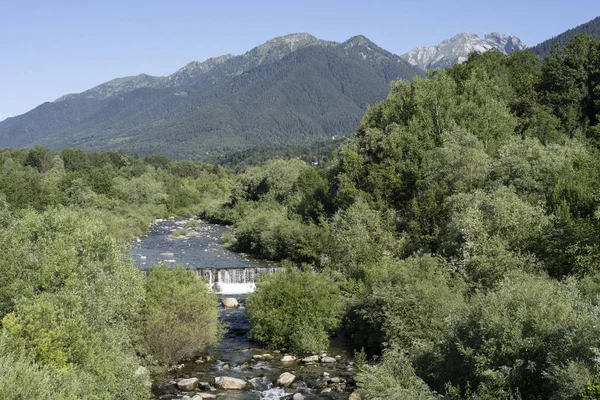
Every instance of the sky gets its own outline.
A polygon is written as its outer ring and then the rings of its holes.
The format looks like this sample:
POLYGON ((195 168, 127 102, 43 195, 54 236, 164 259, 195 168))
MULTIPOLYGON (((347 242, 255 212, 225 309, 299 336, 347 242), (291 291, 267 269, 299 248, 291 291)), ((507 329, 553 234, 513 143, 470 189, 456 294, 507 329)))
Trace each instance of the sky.
POLYGON ((200 61, 223 54, 241 54, 270 39, 290 33, 307 32, 321 39, 341 42, 357 34, 363 34, 381 47, 396 54, 402 54, 419 45, 434 45, 461 32, 468 31, 481 35, 491 32, 500 32, 519 37, 526 44, 531 46, 600 15, 600 0, 557 1, 553 0, 455 1, 352 0, 336 1, 321 0, 285 1, 277 0, 227 1, 179 0, 175 1, 81 0, 0 0, 0 120, 26 112, 46 101, 53 101, 65 94, 80 92, 114 78, 144 73, 164 76, 172 73, 191 61, 200 61))

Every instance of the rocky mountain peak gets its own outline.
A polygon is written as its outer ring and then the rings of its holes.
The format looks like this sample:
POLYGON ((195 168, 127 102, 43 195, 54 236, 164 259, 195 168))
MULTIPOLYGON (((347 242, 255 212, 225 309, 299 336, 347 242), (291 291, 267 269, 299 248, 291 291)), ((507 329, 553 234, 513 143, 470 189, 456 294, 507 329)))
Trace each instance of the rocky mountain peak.
POLYGON ((491 50, 496 50, 506 54, 510 52, 525 49, 526 47, 519 38, 496 32, 486 34, 483 39, 474 33, 468 32, 463 32, 441 42, 436 46, 420 46, 401 56, 405 60, 412 64, 424 70, 438 68, 445 68, 466 61, 470 53, 475 52, 485 52, 491 50))

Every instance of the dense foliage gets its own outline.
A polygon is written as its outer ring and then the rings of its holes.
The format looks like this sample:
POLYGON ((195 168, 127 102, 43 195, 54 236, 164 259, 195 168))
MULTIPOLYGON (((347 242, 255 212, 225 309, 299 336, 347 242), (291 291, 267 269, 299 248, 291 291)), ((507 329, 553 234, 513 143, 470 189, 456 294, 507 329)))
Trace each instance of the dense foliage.
MULTIPOLYGON (((240 174, 229 202, 220 209, 205 210, 205 215, 237 226, 237 248, 271 258, 310 264, 335 279, 347 301, 344 325, 356 348, 380 357, 374 365, 362 368, 357 380, 365 398, 433 398, 434 391, 452 399, 596 399, 600 380, 597 360, 600 281, 600 140, 600 40, 590 36, 576 36, 541 62, 533 52, 472 54, 466 63, 407 82, 395 82, 387 99, 368 109, 354 137, 342 144, 327 168, 315 169, 297 160, 273 160, 240 174)), ((260 331, 259 339, 282 346, 294 332, 260 331)), ((289 310, 300 298, 280 298, 289 310)), ((257 297, 268 289, 258 286, 257 297)), ((264 321, 254 321, 257 330, 264 321)))
POLYGON ((219 329, 217 321, 217 298, 215 294, 211 293, 203 280, 198 279, 194 271, 188 270, 181 266, 171 268, 165 265, 151 267, 145 280, 146 292, 146 298, 143 315, 142 330, 144 341, 149 352, 160 362, 169 365, 189 358, 217 340, 219 329))
POLYGON ((337 284, 325 275, 309 271, 303 272, 294 270, 289 272, 281 272, 268 276, 259 282, 259 287, 257 291, 249 295, 247 302, 248 312, 252 327, 251 332, 252 336, 273 348, 285 347, 295 352, 315 352, 327 349, 329 340, 329 333, 336 329, 340 323, 343 307, 341 295, 337 284))
POLYGON ((0 303, 0 397, 7 399, 57 398, 62 399, 138 399, 150 397, 148 370, 139 367, 154 361, 170 363, 189 356, 215 340, 217 331, 216 300, 203 283, 179 268, 170 272, 158 267, 146 280, 132 262, 123 240, 144 233, 153 218, 197 213, 204 206, 215 207, 229 197, 232 176, 221 167, 191 162, 173 162, 163 157, 153 157, 143 160, 114 153, 89 153, 69 148, 58 153, 38 147, 30 151, 6 150, 0 152, 0 303), (169 335, 153 335, 166 329, 169 335))

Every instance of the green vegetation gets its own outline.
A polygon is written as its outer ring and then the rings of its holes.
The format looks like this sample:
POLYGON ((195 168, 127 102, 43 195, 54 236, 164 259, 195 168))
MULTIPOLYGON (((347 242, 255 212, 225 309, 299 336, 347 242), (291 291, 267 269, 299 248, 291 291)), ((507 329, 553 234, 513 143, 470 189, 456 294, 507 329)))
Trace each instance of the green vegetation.
POLYGON ((145 233, 152 220, 158 217, 197 214, 203 206, 219 204, 229 197, 233 179, 231 174, 217 166, 191 162, 174 163, 161 157, 154 157, 144 160, 115 153, 89 153, 69 148, 57 153, 37 146, 32 151, 16 150, 0 151, 0 316, 0 397, 7 399, 57 398, 62 399, 141 399, 150 397, 150 378, 141 365, 152 367, 158 362, 168 364, 190 356, 217 338, 216 296, 208 293, 204 283, 180 268, 169 272, 157 267, 146 279, 133 265, 124 240, 145 233))
POLYGON ((325 275, 309 271, 302 272, 293 270, 289 272, 281 272, 265 276, 258 284, 258 290, 248 296, 247 307, 252 326, 251 333, 253 337, 265 343, 272 348, 280 348, 285 347, 291 350, 305 353, 321 351, 328 348, 329 334, 337 328, 341 320, 343 305, 339 289, 336 283, 325 275))
MULTIPOLYGON (((361 393, 368 398, 434 398, 434 391, 452 399, 594 399, 600 379, 596 356, 600 343, 598 324, 600 205, 598 190, 600 179, 600 91, 600 40, 590 36, 578 36, 550 54, 542 63, 532 52, 472 54, 468 62, 409 81, 393 83, 388 99, 369 108, 353 138, 344 142, 325 168, 313 168, 297 160, 272 160, 239 174, 228 203, 204 212, 207 217, 234 224, 238 239, 234 247, 269 258, 309 264, 336 282, 346 305, 343 326, 356 347, 377 361, 361 367, 357 377, 361 393)), ((258 339, 274 346, 288 345, 299 329, 287 331, 266 323, 293 312, 300 298, 312 303, 309 293, 288 297, 268 284, 259 285, 253 297, 277 299, 277 306, 286 312, 268 315, 273 305, 252 305, 253 331, 258 339)), ((295 276, 279 274, 277 286, 294 285, 295 276)))
POLYGON ((217 298, 215 294, 210 292, 204 281, 197 278, 194 271, 186 270, 182 265, 172 269, 166 265, 152 266, 145 281, 146 291, 146 299, 143 315, 142 330, 145 346, 153 357, 161 363, 169 365, 187 359, 196 354, 208 345, 213 343, 218 339, 219 327, 217 321, 217 298))
POLYGON ((122 240, 145 230, 152 218, 174 215, 196 215, 233 226, 236 234, 222 237, 232 248, 289 264, 289 271, 264 277, 248 300, 252 336, 271 347, 286 347, 302 353, 326 349, 332 331, 343 328, 360 356, 356 380, 363 397, 432 399, 440 394, 451 400, 535 399, 595 399, 599 393, 600 301, 600 39, 578 35, 541 62, 532 52, 472 54, 466 63, 407 82, 394 82, 387 99, 368 108, 355 137, 344 141, 325 166, 316 168, 299 159, 272 159, 235 175, 220 166, 153 156, 143 160, 114 153, 87 153, 70 148, 58 153, 42 148, 0 151, 0 247, 5 253, 0 260, 0 366, 15 364, 16 373, 0 371, 0 392, 22 376, 50 383, 41 388, 14 389, 23 396, 78 398, 82 386, 99 398, 138 398, 146 395, 145 376, 135 374, 141 354, 165 364, 190 356, 215 339, 218 332, 214 299, 188 271, 157 266, 144 281, 121 250, 122 240))
POLYGON ((584 34, 594 36, 600 39, 600 17, 597 17, 588 22, 566 31, 531 48, 530 50, 540 57, 545 57, 557 46, 561 46, 565 44, 576 35, 584 34))

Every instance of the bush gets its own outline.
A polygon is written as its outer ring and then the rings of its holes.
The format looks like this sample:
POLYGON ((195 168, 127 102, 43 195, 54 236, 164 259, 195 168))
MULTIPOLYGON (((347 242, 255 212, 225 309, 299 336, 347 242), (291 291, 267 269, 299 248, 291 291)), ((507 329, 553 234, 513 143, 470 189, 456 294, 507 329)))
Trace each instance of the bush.
POLYGON ((592 379, 597 357, 595 350, 600 344, 597 332, 600 320, 597 310, 581 297, 573 282, 561 283, 542 276, 534 276, 520 272, 514 273, 500 284, 497 290, 486 294, 481 293, 473 297, 471 308, 448 334, 441 348, 441 359, 436 372, 440 387, 449 382, 464 389, 469 386, 477 390, 485 386, 491 393, 504 393, 517 389, 524 399, 575 399, 584 388, 588 380, 592 379))
POLYGON ((466 287, 463 282, 452 278, 449 272, 449 264, 442 259, 429 256, 422 256, 399 261, 388 259, 374 265, 370 274, 378 275, 371 280, 377 279, 360 300, 353 314, 357 318, 350 321, 355 344, 366 347, 370 352, 378 352, 384 344, 389 347, 402 348, 410 354, 415 354, 418 349, 427 348, 440 342, 453 323, 466 309, 465 293, 466 287))
POLYGON ((356 380, 361 398, 372 400, 402 400, 406 399, 417 400, 432 400, 438 398, 432 394, 427 386, 416 374, 408 359, 399 350, 391 350, 385 353, 383 360, 379 365, 373 366, 365 366, 356 376, 356 380))
POLYGON ((249 295, 247 302, 248 312, 251 324, 251 336, 272 348, 286 347, 293 351, 302 352, 313 352, 327 349, 329 341, 329 333, 339 326, 343 309, 343 305, 340 291, 336 283, 326 275, 309 271, 304 272, 293 270, 289 272, 279 272, 275 274, 266 276, 258 283, 256 292, 249 295))
POLYGON ((145 345, 150 354, 158 361, 165 364, 172 364, 191 357, 208 345, 217 342, 219 330, 217 307, 217 298, 215 294, 211 293, 203 280, 197 278, 194 271, 187 270, 182 266, 178 266, 172 269, 165 265, 159 265, 151 268, 146 279, 146 302, 143 315, 142 330, 145 345))

